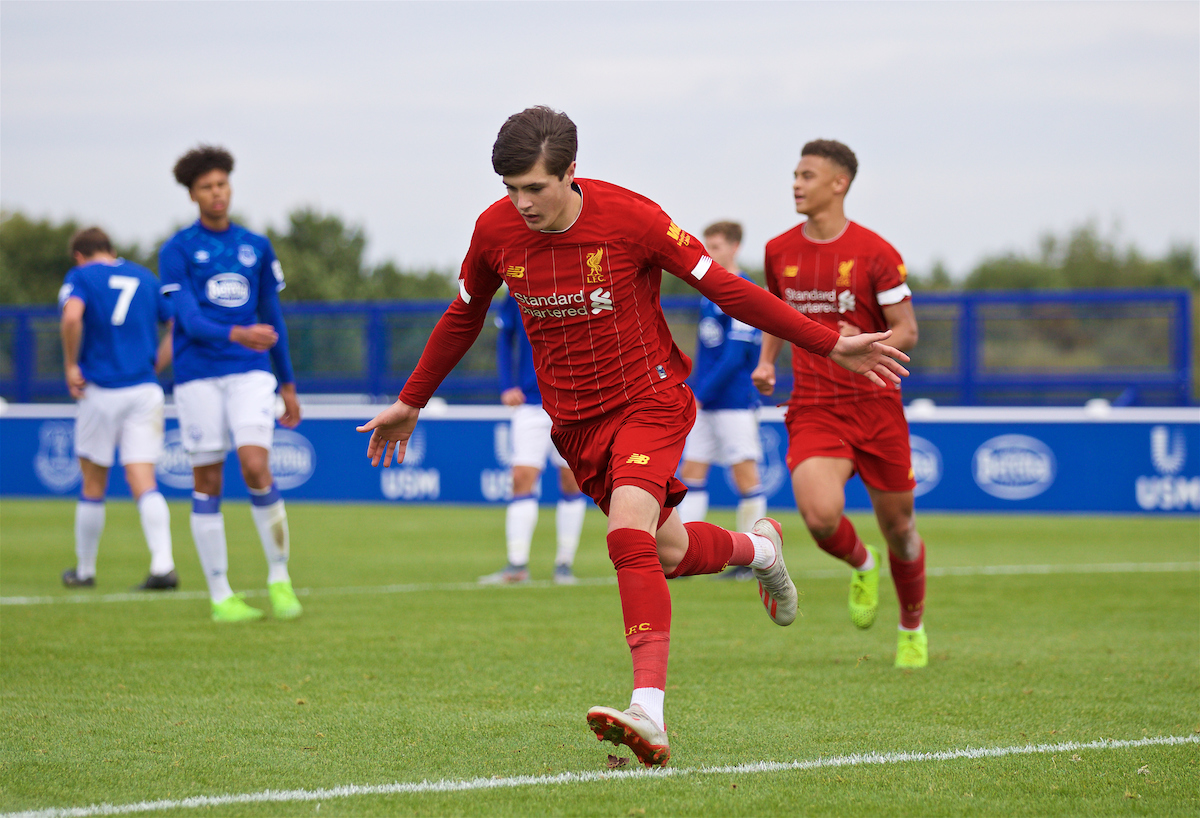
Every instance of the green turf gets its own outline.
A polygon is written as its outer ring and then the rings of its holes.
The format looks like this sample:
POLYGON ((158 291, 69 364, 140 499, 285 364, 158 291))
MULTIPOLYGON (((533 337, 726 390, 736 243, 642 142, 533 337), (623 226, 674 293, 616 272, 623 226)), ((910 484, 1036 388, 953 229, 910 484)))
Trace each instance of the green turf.
MULTIPOLYGON (((597 743, 582 718, 590 705, 627 706, 631 674, 600 514, 589 512, 576 572, 598 585, 479 589, 456 587, 503 564, 502 508, 289 504, 293 577, 306 611, 297 621, 211 624, 183 504, 171 507, 182 594, 102 602, 142 580, 148 561, 133 505, 110 501, 95 590, 67 591, 57 577, 73 563, 71 502, 5 500, 0 505, 0 596, 38 598, 0 607, 0 812, 283 790, 604 772, 611 745, 597 743), (382 587, 431 583, 425 590, 382 587)), ((903 753, 1196 735, 1200 730, 1200 533, 1196 518, 925 515, 918 521, 929 548, 929 668, 911 673, 894 669, 896 607, 890 580, 883 579, 879 621, 866 633, 851 627, 846 609, 847 575, 823 576, 838 565, 814 549, 794 512, 783 514, 789 566, 801 579, 801 617, 790 629, 773 626, 763 612, 753 584, 695 578, 671 582, 674 620, 667 714, 676 774, 454 792, 350 796, 313 802, 238 804, 169 811, 173 815, 1074 815, 1195 815, 1200 812, 1200 744, 1071 750, 1026 755, 751 773, 707 773, 702 768, 817 759, 861 753, 903 753), (1077 565, 1187 563, 1174 571, 1023 574, 936 573, 971 566, 1077 565)), ((265 562, 244 503, 226 502, 231 583, 265 609, 265 562)), ((545 507, 532 557, 535 581, 552 574, 553 509, 545 507)), ((870 517, 854 515, 867 540, 879 542, 870 517)))

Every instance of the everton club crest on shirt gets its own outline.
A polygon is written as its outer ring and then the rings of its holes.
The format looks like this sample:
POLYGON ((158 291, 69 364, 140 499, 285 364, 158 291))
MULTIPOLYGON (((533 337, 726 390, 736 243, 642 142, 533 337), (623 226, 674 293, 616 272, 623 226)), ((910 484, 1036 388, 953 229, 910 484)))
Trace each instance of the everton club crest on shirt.
POLYGON ((239 262, 246 267, 252 267, 257 263, 258 257, 253 247, 248 244, 243 244, 238 247, 237 256, 239 262))

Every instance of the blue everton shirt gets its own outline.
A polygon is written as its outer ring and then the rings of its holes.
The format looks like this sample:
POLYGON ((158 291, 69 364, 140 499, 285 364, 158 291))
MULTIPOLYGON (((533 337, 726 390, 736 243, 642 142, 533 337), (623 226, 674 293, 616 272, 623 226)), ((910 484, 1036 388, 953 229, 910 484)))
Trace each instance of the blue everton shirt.
POLYGON ((84 302, 83 331, 78 362, 86 380, 105 388, 118 388, 156 382, 155 366, 158 344, 158 324, 171 319, 169 306, 159 292, 159 281, 149 269, 123 259, 111 262, 97 261, 78 266, 68 272, 58 298, 60 310, 72 296, 84 302))
POLYGON ((175 379, 177 383, 256 370, 272 371, 272 362, 280 383, 294 382, 285 326, 278 295, 285 285, 282 270, 268 239, 233 223, 223 233, 210 230, 199 221, 174 235, 160 250, 160 271, 163 293, 169 296, 176 319, 173 343, 175 379), (234 325, 271 324, 278 334, 278 343, 268 352, 255 351, 229 340, 229 331, 234 325))
POLYGON ((531 345, 522 321, 518 303, 507 293, 500 304, 494 321, 499 330, 497 341, 497 366, 502 392, 513 387, 520 387, 524 393, 526 404, 541 405, 541 398, 535 371, 531 345))
MULTIPOLYGON (((756 408, 761 402, 751 379, 751 373, 757 365, 763 334, 756 328, 728 316, 717 305, 707 298, 702 297, 697 349, 689 384, 704 410, 756 408)), ((739 271, 738 275, 747 280, 751 280, 745 273, 739 271)))

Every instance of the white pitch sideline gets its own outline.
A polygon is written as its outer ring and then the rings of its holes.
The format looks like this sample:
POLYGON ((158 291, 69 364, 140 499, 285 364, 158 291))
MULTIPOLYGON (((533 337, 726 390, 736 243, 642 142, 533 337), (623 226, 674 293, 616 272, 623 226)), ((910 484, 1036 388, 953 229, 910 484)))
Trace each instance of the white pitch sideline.
POLYGON ((412 782, 377 785, 354 785, 314 790, 268 790, 252 793, 192 797, 174 800, 147 801, 123 805, 97 804, 84 807, 56 808, 0 814, 0 818, 88 818, 92 816, 125 815, 146 812, 228 806, 241 804, 310 802, 362 796, 460 792, 535 786, 553 786, 619 779, 637 779, 670 776, 753 774, 901 763, 997 758, 1008 756, 1200 743, 1200 735, 1150 737, 1134 740, 1103 739, 1091 742, 1070 742, 997 748, 973 748, 927 753, 904 752, 858 754, 789 762, 763 762, 723 767, 667 768, 567 773, 550 776, 524 776, 412 782))
MULTIPOLYGON (((926 577, 965 576, 1129 573, 1172 573, 1200 571, 1200 562, 1162 562, 1158 563, 1125 563, 936 567, 927 569, 926 577)), ((385 595, 422 592, 483 591, 493 592, 518 588, 559 588, 550 580, 538 580, 514 586, 484 586, 474 582, 448 583, 420 583, 391 585, 318 588, 296 588, 297 596, 385 595)), ((77 593, 61 596, 22 596, 0 597, 0 606, 10 605, 19 606, 61 604, 87 604, 175 600, 180 601, 208 600, 208 593, 201 591, 145 592, 105 594, 77 593)), ((848 569, 823 569, 791 573, 796 580, 845 579, 848 569)), ((577 585, 588 586, 614 585, 615 577, 582 578, 577 585)), ((252 589, 242 592, 248 597, 266 597, 266 589, 252 589)))

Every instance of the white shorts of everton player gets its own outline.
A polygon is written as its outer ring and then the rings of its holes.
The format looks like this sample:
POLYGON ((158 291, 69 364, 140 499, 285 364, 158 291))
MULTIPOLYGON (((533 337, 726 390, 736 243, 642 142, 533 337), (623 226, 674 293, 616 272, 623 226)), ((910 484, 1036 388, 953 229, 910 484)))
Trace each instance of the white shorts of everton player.
POLYGON ((177 385, 174 392, 179 419, 181 441, 194 467, 210 465, 224 461, 231 436, 235 448, 254 445, 270 450, 273 439, 277 380, 273 374, 259 370, 194 380, 177 385))
POLYGON ((730 409, 726 410, 702 410, 698 412, 695 423, 687 438, 683 455, 684 460, 726 466, 747 461, 759 461, 762 457, 762 448, 756 411, 748 409, 730 409))
POLYGON ((78 404, 75 425, 75 449, 77 456, 107 468, 114 464, 114 450, 119 448, 121 464, 142 463, 156 463, 163 450, 164 424, 163 413, 164 397, 162 388, 156 382, 118 388, 107 388, 88 383, 78 404))
POLYGON ((554 445, 551 439, 552 421, 541 405, 524 404, 515 408, 511 421, 512 466, 528 466, 543 471, 548 458, 552 465, 558 468, 564 468, 568 465, 554 445))

